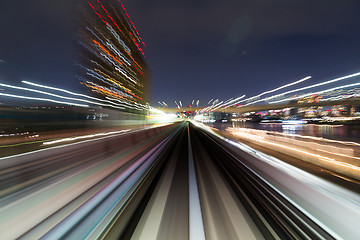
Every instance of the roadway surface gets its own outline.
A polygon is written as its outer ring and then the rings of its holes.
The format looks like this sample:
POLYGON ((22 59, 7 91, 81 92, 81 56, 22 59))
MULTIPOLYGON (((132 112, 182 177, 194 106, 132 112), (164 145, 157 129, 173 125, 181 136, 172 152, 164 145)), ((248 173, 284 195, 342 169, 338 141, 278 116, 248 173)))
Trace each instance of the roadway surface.
POLYGON ((144 131, 130 132, 64 145, 60 145, 39 151, 0 159, 0 239, 147 239, 302 239, 359 239, 360 235, 358 228, 360 217, 360 195, 356 193, 308 173, 244 145, 228 140, 206 129, 188 122, 183 122, 168 126, 144 131))

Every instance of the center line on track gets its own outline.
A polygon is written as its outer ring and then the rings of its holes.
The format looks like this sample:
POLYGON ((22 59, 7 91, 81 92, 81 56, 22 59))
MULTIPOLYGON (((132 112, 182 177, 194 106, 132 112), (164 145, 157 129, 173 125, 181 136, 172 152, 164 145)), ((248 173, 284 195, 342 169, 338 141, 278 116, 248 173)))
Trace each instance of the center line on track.
POLYGON ((204 228, 201 209, 197 182, 196 177, 195 169, 191 144, 189 128, 188 124, 188 149, 189 171, 189 240, 205 240, 204 228))

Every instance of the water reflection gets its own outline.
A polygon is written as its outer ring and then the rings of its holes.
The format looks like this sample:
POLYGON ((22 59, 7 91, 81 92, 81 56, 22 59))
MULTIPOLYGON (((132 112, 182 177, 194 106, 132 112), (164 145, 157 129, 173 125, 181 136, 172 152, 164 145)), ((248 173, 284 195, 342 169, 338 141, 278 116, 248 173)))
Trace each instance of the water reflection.
POLYGON ((302 131, 302 129, 303 125, 301 124, 295 124, 297 125, 291 124, 283 124, 281 126, 282 128, 282 132, 288 134, 296 134, 300 131, 302 131))
POLYGON ((264 123, 242 122, 233 122, 229 123, 214 123, 208 124, 220 130, 224 130, 228 127, 234 127, 249 128, 254 129, 271 131, 280 132, 288 134, 297 134, 307 136, 321 137, 330 139, 348 141, 360 142, 360 126, 356 125, 326 125, 304 124, 293 124, 271 123, 264 123))

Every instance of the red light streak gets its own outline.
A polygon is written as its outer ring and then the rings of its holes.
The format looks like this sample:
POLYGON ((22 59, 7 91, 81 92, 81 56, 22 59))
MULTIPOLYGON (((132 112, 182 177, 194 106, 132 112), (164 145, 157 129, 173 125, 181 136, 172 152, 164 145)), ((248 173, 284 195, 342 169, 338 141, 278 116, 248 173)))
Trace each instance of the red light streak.
POLYGON ((100 4, 100 5, 102 8, 106 13, 108 17, 118 29, 120 32, 122 31, 119 27, 115 22, 113 18, 109 15, 109 13, 100 2, 99 0, 96 1, 100 4))
POLYGON ((129 31, 129 33, 131 36, 133 41, 137 47, 144 57, 145 57, 144 53, 140 46, 137 42, 133 34, 129 31))
POLYGON ((121 1, 122 0, 119 0, 120 3, 122 7, 123 8, 126 15, 129 19, 129 20, 131 23, 133 27, 134 28, 137 35, 141 41, 144 46, 146 47, 146 45, 143 40, 140 36, 140 35, 137 30, 137 29, 131 19, 127 12, 126 8, 124 6, 121 1))
POLYGON ((101 20, 107 25, 109 24, 102 18, 102 16, 98 13, 96 12, 98 11, 96 11, 94 6, 92 6, 90 2, 88 2, 89 4, 93 9, 96 15, 97 14, 101 20))

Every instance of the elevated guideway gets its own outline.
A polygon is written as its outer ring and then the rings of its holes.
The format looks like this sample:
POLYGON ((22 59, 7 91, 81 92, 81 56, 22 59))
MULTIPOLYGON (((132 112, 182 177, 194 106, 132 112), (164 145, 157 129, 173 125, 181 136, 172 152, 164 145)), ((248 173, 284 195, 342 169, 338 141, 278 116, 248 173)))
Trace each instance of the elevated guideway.
POLYGON ((193 240, 214 239, 359 239, 358 222, 360 215, 360 194, 326 181, 242 144, 231 141, 202 126, 188 122, 181 122, 175 124, 139 131, 134 131, 68 144, 59 144, 50 148, 0 159, 0 215, 5 217, 0 219, 0 239, 36 239, 40 238, 55 239, 187 239, 193 240))

